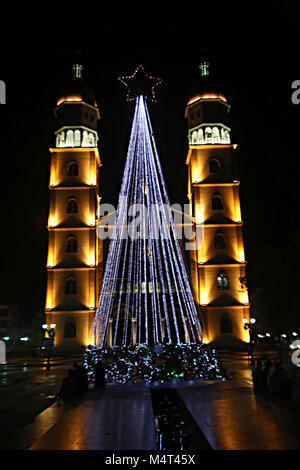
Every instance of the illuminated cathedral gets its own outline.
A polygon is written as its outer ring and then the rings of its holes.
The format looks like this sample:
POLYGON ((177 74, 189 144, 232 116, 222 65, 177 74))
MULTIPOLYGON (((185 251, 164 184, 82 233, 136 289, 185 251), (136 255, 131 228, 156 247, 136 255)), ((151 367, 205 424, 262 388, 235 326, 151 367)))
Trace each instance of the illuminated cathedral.
POLYGON ((48 222, 47 288, 45 311, 47 324, 55 324, 55 345, 64 348, 77 348, 89 344, 89 337, 94 318, 96 302, 99 296, 102 278, 102 241, 97 238, 96 229, 97 209, 100 203, 99 188, 99 169, 101 162, 97 144, 98 138, 97 129, 100 116, 98 107, 93 94, 82 77, 82 65, 76 63, 73 67, 73 81, 58 99, 54 111, 56 119, 56 128, 54 140, 54 146, 50 149, 51 155, 49 189, 50 193, 50 202, 48 222))
MULTIPOLYGON (((56 120, 55 143, 51 149, 51 161, 49 186, 50 198, 48 225, 49 236, 47 270, 47 290, 45 311, 47 324, 55 324, 55 346, 65 349, 84 347, 93 342, 91 334, 103 279, 103 243, 96 235, 98 209, 100 204, 99 186, 99 169, 101 162, 97 146, 98 136, 97 129, 100 116, 95 97, 82 78, 82 66, 76 63, 73 67, 73 83, 58 99, 55 109, 56 120)), ((229 115, 230 106, 224 94, 211 85, 208 62, 200 64, 200 81, 188 101, 185 114, 188 124, 189 151, 186 160, 188 168, 188 196, 190 207, 190 216, 195 230, 201 227, 201 240, 196 242, 193 250, 189 252, 191 283, 195 306, 201 325, 201 340, 208 343, 232 344, 233 340, 248 341, 243 321, 249 318, 249 304, 246 279, 246 265, 243 242, 241 213, 239 195, 239 184, 234 167, 233 156, 236 144, 232 143, 229 115)), ((190 332, 183 321, 186 336, 190 332)), ((133 322, 132 336, 137 337, 133 322)), ((107 320, 107 328, 111 328, 111 322, 107 320)), ((112 342, 112 331, 107 335, 112 342)), ((162 337, 167 328, 162 327, 162 337)), ((181 292, 186 292, 181 285, 181 292)))
POLYGON ((190 267, 195 299, 200 308, 205 342, 214 342, 221 345, 231 345, 237 340, 249 342, 248 334, 244 327, 245 320, 249 321, 249 303, 246 276, 246 263, 243 240, 241 211, 239 193, 239 184, 233 155, 237 145, 231 141, 230 114, 230 104, 210 74, 210 64, 204 61, 200 66, 200 78, 191 93, 185 112, 188 124, 188 132, 189 148, 186 160, 188 168, 188 196, 191 216, 195 228, 201 228, 201 240, 190 253, 190 267))

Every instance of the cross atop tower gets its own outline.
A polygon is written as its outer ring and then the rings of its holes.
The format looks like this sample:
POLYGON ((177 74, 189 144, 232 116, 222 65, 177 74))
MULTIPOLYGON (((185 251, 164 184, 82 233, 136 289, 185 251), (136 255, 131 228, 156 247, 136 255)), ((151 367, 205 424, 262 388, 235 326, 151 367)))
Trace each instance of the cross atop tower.
POLYGON ((199 65, 200 73, 201 77, 206 76, 210 75, 209 74, 209 67, 210 65, 208 61, 202 61, 199 65))
POLYGON ((82 78, 83 65, 76 63, 77 64, 73 64, 72 68, 73 72, 73 78, 83 79, 82 78))

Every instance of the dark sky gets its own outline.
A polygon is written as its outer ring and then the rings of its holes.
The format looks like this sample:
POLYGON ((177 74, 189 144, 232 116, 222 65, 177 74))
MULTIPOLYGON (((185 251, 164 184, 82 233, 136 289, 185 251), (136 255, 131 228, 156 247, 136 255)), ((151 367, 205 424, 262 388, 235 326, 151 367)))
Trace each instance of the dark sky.
POLYGON ((185 159, 187 151, 187 125, 184 112, 189 91, 199 74, 198 67, 203 49, 208 49, 218 75, 232 105, 233 137, 238 146, 237 152, 245 239, 249 269, 255 265, 267 248, 286 243, 291 231, 299 230, 296 202, 299 181, 297 171, 299 151, 300 106, 291 103, 291 83, 300 77, 300 44, 298 38, 300 9, 291 2, 200 2, 177 6, 172 2, 166 10, 160 11, 161 3, 152 2, 135 7, 130 4, 115 4, 102 10, 102 2, 54 2, 7 6, 2 18, 7 27, 1 31, 1 59, 0 79, 7 83, 7 104, 0 107, 0 144, 1 178, 0 182, 1 244, 0 303, 17 303, 23 307, 26 318, 44 306, 47 235, 48 188, 50 156, 48 149, 53 143, 53 110, 63 82, 71 75, 72 53, 78 49, 82 50, 89 83, 95 92, 101 116, 99 124, 99 147, 102 161, 100 193, 104 202, 116 203, 124 165, 134 104, 125 101, 126 90, 117 80, 117 76, 130 74, 141 62, 149 74, 161 77, 164 81, 157 94, 159 102, 148 106, 170 196, 172 202, 186 202, 187 185, 185 159))

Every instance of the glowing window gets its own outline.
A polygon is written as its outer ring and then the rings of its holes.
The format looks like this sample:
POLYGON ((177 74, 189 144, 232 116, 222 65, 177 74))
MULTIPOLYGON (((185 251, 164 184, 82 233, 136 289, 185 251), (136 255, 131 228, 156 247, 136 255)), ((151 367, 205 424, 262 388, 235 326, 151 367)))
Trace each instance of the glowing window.
POLYGON ((94 135, 91 133, 89 133, 89 146, 94 147, 95 145, 94 139, 94 135))
POLYGON ((82 136, 82 141, 81 146, 83 147, 87 147, 89 146, 88 139, 88 132, 84 130, 82 136))
POLYGON ((71 130, 69 129, 66 134, 66 146, 69 147, 74 147, 74 135, 73 130, 71 130))
POLYGON ((203 131, 204 130, 200 129, 198 131, 198 140, 199 144, 204 144, 204 138, 203 131))
POLYGON ((217 127, 213 127, 212 132, 212 143, 220 143, 220 136, 219 129, 217 127))
POLYGON ((74 131, 74 143, 75 147, 80 147, 81 143, 81 134, 80 129, 79 131, 78 129, 74 131))
POLYGON ((197 131, 193 131, 192 136, 192 142, 193 144, 197 144, 198 140, 198 135, 197 131))
POLYGON ((210 127, 206 127, 205 130, 205 143, 212 143, 212 131, 210 127))
POLYGON ((227 276, 225 272, 220 272, 217 277, 217 286, 218 290, 228 290, 229 288, 229 284, 227 276))

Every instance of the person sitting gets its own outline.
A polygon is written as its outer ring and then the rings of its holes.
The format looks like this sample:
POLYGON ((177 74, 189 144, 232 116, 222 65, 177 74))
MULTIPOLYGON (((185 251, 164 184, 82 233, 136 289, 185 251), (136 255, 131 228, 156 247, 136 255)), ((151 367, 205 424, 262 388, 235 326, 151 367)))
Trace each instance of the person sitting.
POLYGON ((59 399, 64 398, 62 399, 67 399, 77 394, 77 389, 76 378, 74 369, 70 369, 67 376, 63 379, 63 381, 61 389, 57 395, 58 400, 59 399))
POLYGON ((269 394, 268 384, 267 383, 267 379, 270 373, 271 369, 273 365, 272 361, 269 359, 267 359, 262 373, 262 392, 267 398, 269 394))
POLYGON ((252 372, 253 384, 255 393, 261 393, 263 388, 263 378, 262 365, 262 361, 259 359, 257 359, 256 363, 256 367, 253 367, 252 372))
POLYGON ((87 375, 86 370, 83 365, 80 365, 76 362, 73 363, 76 379, 77 390, 80 394, 80 392, 87 391, 88 389, 88 379, 87 375))
POLYGON ((271 370, 267 378, 268 389, 272 398, 278 398, 282 389, 282 385, 284 380, 284 371, 280 363, 276 363, 274 367, 271 370))
POLYGON ((94 369, 95 381, 94 385, 95 387, 104 386, 106 382, 105 377, 105 370, 104 368, 101 360, 100 360, 95 364, 94 369))

